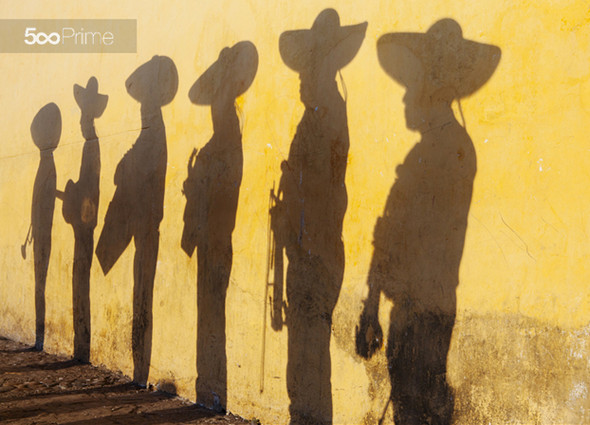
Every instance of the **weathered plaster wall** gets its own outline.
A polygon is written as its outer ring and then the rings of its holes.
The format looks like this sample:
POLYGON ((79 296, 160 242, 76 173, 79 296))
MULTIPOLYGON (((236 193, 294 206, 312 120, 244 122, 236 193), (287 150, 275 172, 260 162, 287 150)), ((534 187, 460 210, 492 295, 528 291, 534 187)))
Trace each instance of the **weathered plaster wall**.
MULTIPOLYGON (((213 134, 210 107, 191 104, 189 90, 225 47, 247 40, 255 44, 259 64, 251 87, 236 100, 242 133, 243 165, 233 240, 233 258, 226 301, 227 409, 243 416, 260 418, 263 423, 287 423, 290 400, 287 391, 288 327, 273 333, 269 315, 263 330, 268 239, 268 190, 279 185, 281 169, 303 113, 298 74, 285 65, 279 51, 279 38, 286 30, 309 29, 320 12, 330 6, 338 12, 342 26, 369 22, 361 47, 336 80, 346 102, 350 146, 346 156, 347 207, 342 226, 345 272, 331 322, 331 391, 334 423, 377 423, 391 393, 385 343, 369 361, 358 355, 354 334, 370 288, 367 284, 375 257, 374 231, 405 158, 423 136, 406 125, 403 97, 406 89, 387 74, 378 60, 377 39, 390 32, 425 32, 441 18, 451 18, 460 24, 465 39, 499 47, 502 56, 492 76, 481 88, 452 107, 473 143, 477 166, 460 262, 458 287, 449 287, 456 312, 448 356, 433 362, 447 367, 446 381, 454 394, 455 423, 588 423, 590 419, 590 284, 589 252, 590 158, 587 125, 590 120, 590 12, 586 2, 571 0, 537 2, 477 1, 273 1, 186 1, 170 2, 22 2, 0 5, 2 18, 132 18, 138 21, 138 54, 0 54, 1 143, 0 152, 0 334, 31 344, 35 342, 35 280, 32 244, 26 247, 26 260, 20 254, 30 223, 34 182, 39 166, 39 152, 29 133, 33 118, 43 106, 53 101, 61 110, 61 137, 54 156, 57 188, 62 191, 69 179, 77 181, 84 142, 80 129, 80 112, 71 90, 74 84, 85 86, 90 75, 98 78, 99 92, 109 95, 108 106, 94 124, 101 144, 100 197, 94 241, 96 247, 115 188, 113 177, 119 163, 141 133, 140 104, 126 92, 126 78, 155 55, 171 57, 178 72, 178 90, 173 100, 162 108, 167 141, 165 191, 153 299, 153 331, 149 383, 173 383, 179 394, 194 400, 197 358, 197 260, 181 250, 185 201, 182 191, 192 150, 204 147, 213 134), (263 333, 265 337, 264 370, 262 375, 263 333)), ((134 247, 132 241, 106 276, 94 256, 90 277, 91 333, 90 360, 133 376, 132 344, 134 247)), ((74 352, 72 289, 74 233, 62 216, 60 199, 55 202, 46 290, 45 350, 69 355, 74 352)), ((413 290, 409 274, 410 300, 434 304, 442 322, 453 312, 440 296, 413 290)), ((384 336, 390 335, 390 309, 398 298, 383 293, 378 314, 384 336)), ((449 249, 426 237, 424 249, 428 255, 449 249)), ((420 350, 437 341, 436 336, 415 346, 420 350)), ((389 404, 385 423, 393 421, 389 404)), ((436 334, 436 325, 424 328, 436 334)), ((426 214, 420 222, 429 225, 426 214)))

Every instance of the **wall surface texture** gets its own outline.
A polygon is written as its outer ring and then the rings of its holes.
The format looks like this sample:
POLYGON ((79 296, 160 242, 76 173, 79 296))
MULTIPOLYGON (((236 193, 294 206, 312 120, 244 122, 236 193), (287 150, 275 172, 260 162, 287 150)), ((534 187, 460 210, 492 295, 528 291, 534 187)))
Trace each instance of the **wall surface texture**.
POLYGON ((137 20, 137 53, 0 54, 0 130, 0 335, 119 370, 141 383, 154 383, 190 399, 266 423, 376 424, 384 414, 384 423, 497 423, 579 424, 590 422, 590 46, 590 10, 586 1, 570 0, 531 2, 445 0, 399 1, 254 0, 47 2, 27 0, 0 4, 3 19, 125 18, 137 20))

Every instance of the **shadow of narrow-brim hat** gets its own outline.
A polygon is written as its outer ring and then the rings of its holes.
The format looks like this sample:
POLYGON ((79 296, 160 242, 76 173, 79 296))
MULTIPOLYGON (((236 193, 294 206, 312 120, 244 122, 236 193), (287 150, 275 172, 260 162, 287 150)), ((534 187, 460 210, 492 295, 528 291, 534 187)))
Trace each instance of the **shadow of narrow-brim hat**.
POLYGON ((49 103, 40 109, 33 119, 30 129, 32 138, 36 146, 42 151, 53 151, 58 145, 61 134, 62 125, 60 109, 55 103, 49 103))
POLYGON ((151 60, 145 63, 138 68, 130 75, 125 84, 128 92, 134 99, 141 103, 151 104, 157 106, 164 106, 172 101, 178 89, 178 73, 175 64, 169 57, 163 56, 154 56, 151 60))
POLYGON ((497 46, 480 43, 464 39, 460 25, 456 21, 447 18, 439 21, 432 25, 426 33, 392 33, 382 36, 377 43, 379 61, 386 72, 395 80, 407 88, 415 88, 416 84, 423 84, 423 88, 429 95, 440 89, 451 88, 455 99, 463 98, 472 94, 482 87, 494 73, 501 58, 501 50, 497 46))
POLYGON ((228 90, 227 94, 231 96, 235 99, 245 92, 251 85, 255 77, 258 66, 258 53, 254 44, 249 41, 241 41, 231 47, 226 47, 222 49, 217 60, 198 78, 189 91, 189 98, 192 103, 199 105, 210 105, 219 94, 218 91, 222 87, 228 90))
POLYGON ((87 114, 94 118, 99 118, 105 110, 108 100, 108 95, 98 94, 98 80, 93 76, 89 78, 86 88, 74 83, 74 96, 76 101, 82 112, 87 114))
POLYGON ((311 29, 295 30, 287 31, 281 34, 279 41, 279 49, 282 59, 287 66, 297 72, 308 70, 315 65, 315 61, 324 60, 328 61, 334 70, 342 69, 355 57, 365 37, 367 22, 353 25, 341 26, 338 13, 333 9, 324 9, 316 18, 311 29))

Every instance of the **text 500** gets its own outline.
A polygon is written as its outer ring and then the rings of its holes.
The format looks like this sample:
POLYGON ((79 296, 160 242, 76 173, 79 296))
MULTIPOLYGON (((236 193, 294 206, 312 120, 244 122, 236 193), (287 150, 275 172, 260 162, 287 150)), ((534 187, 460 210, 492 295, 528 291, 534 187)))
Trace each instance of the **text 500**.
POLYGON ((36 31, 36 28, 27 27, 25 31, 25 38, 24 40, 26 44, 31 45, 36 44, 43 45, 48 42, 51 44, 56 45, 60 42, 61 38, 57 32, 53 32, 49 34, 43 33, 45 32, 40 32, 36 34, 32 31, 36 31))

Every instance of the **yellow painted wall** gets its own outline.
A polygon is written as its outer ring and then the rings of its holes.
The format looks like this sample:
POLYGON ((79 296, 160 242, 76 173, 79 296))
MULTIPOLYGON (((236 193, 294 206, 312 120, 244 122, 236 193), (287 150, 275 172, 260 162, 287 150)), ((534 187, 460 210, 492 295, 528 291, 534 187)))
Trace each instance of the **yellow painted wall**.
MULTIPOLYGON (((532 2, 435 0, 411 1, 261 1, 39 2, 27 0, 0 6, 1 18, 125 18, 138 19, 138 54, 0 54, 1 143, 0 148, 0 334, 31 344, 35 342, 34 269, 31 245, 24 260, 20 249, 29 228, 34 180, 40 158, 29 131, 34 115, 50 101, 58 105, 62 118, 61 140, 54 154, 58 189, 62 190, 69 179, 77 180, 84 139, 80 132, 80 112, 71 91, 74 84, 85 85, 90 75, 98 78, 99 92, 110 96, 106 110, 95 124, 101 147, 100 205, 94 238, 97 242, 114 189, 113 178, 117 165, 141 131, 139 104, 126 93, 125 82, 132 72, 155 55, 170 56, 179 72, 178 92, 172 102, 162 108, 168 147, 164 209, 154 289, 152 354, 149 382, 174 384, 180 395, 195 400, 197 262, 180 249, 185 202, 182 189, 192 148, 203 148, 213 133, 209 106, 192 105, 187 93, 199 76, 216 60, 222 48, 249 39, 256 47, 260 61, 252 86, 237 100, 243 135, 243 172, 233 240, 233 262, 226 304, 227 408, 234 413, 268 423, 288 423, 290 405, 286 385, 288 329, 278 332, 263 328, 267 255, 268 193, 281 177, 280 161, 285 160, 304 109, 299 97, 299 76, 284 64, 279 51, 279 36, 287 30, 308 29, 324 8, 336 8, 343 26, 368 21, 365 38, 356 56, 343 70, 350 141, 346 174, 348 201, 342 236, 345 252, 344 279, 332 320, 331 357, 331 387, 334 424, 377 423, 390 391, 385 346, 369 361, 355 352, 355 330, 368 290, 367 281, 374 250, 372 233, 396 178, 396 169, 422 136, 406 127, 403 102, 404 88, 387 75, 378 61, 376 40, 388 32, 425 32, 441 17, 458 21, 466 39, 499 47, 502 57, 490 81, 460 104, 478 160, 456 295, 457 315, 447 361, 447 379, 455 393, 453 421, 459 423, 590 423, 590 280, 588 232, 590 148, 587 129, 590 118, 590 10, 586 2, 571 0, 532 2), (264 391, 260 392, 263 332, 266 332, 264 391)), ((105 277, 95 256, 90 281, 92 332, 91 361, 132 376, 131 338, 134 242, 105 277)), ((73 354, 72 296, 73 228, 63 220, 59 199, 53 217, 52 248, 47 279, 45 349, 51 353, 73 354)), ((381 297, 380 322, 386 336, 392 302, 381 297)), ((385 421, 393 422, 390 405, 385 421)))

